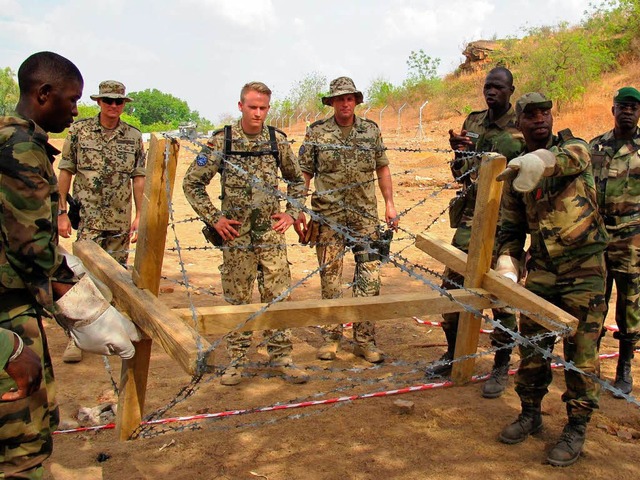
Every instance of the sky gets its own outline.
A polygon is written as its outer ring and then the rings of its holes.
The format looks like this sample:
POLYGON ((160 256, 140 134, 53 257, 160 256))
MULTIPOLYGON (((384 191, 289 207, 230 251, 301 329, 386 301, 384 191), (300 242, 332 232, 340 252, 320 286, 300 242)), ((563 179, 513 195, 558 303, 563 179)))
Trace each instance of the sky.
POLYGON ((82 103, 92 103, 88 95, 97 93, 100 80, 113 79, 123 82, 129 92, 155 88, 186 101, 189 107, 215 123, 228 114, 236 115, 240 88, 249 81, 263 81, 273 90, 272 100, 285 99, 295 84, 312 73, 319 73, 329 80, 344 75, 352 77, 358 89, 365 93, 374 80, 383 79, 399 86, 408 75, 406 62, 411 52, 422 49, 432 57, 441 59, 439 74, 451 73, 464 59, 461 52, 470 41, 523 35, 526 28, 567 22, 572 25, 581 22, 591 0, 327 0, 320 1, 284 0, 0 0, 0 68, 9 67, 15 72, 26 57, 38 51, 49 50, 67 57, 80 68, 85 81, 82 103))

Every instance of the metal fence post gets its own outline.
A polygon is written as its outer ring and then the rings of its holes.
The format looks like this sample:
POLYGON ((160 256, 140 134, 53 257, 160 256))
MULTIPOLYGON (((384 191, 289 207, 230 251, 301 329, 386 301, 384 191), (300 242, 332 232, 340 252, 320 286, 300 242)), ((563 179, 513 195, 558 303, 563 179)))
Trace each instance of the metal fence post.
POLYGON ((426 100, 421 106, 419 110, 419 125, 417 135, 416 135, 420 141, 424 138, 424 133, 422 119, 423 121, 423 114, 422 114, 424 107, 428 104, 428 100, 426 100))
POLYGON ((406 101, 398 110, 398 123, 397 132, 400 133, 401 129, 401 117, 402 111, 407 105, 406 101))
POLYGON ((379 116, 379 128, 382 129, 382 115, 384 111, 388 106, 389 105, 385 105, 380 111, 379 116))

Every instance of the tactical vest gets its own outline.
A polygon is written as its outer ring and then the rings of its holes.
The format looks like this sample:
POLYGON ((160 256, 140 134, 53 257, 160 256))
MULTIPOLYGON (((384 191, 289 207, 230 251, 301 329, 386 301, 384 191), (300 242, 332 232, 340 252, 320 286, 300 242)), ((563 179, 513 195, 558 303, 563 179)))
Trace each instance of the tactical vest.
POLYGON ((276 167, 280 168, 280 157, 275 132, 276 132, 276 128, 272 126, 268 126, 270 150, 252 151, 236 151, 232 150, 232 125, 224 125, 224 148, 223 150, 224 156, 219 169, 219 173, 222 174, 224 167, 224 163, 227 156, 251 157, 267 155, 272 155, 276 162, 276 167))

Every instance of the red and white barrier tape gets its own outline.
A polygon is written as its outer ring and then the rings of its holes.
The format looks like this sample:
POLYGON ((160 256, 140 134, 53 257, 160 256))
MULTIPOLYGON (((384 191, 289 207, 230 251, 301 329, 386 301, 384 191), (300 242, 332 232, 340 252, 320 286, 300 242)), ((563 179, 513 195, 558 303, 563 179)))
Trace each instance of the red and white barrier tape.
MULTIPOLYGON (((322 405, 326 405, 372 398, 376 398, 422 391, 453 386, 453 381, 448 381, 424 384, 380 392, 346 396, 329 399, 268 406, 264 407, 222 411, 217 413, 211 413, 188 416, 173 417, 143 422, 142 425, 158 425, 181 422, 188 422, 209 419, 227 417, 251 413, 260 413, 322 405)), ((114 429, 115 423, 110 423, 105 425, 61 430, 55 431, 54 434, 62 434, 114 429)), ((471 382, 480 382, 486 380, 490 377, 490 373, 473 376, 471 382)), ((620 354, 616 353, 600 354, 598 358, 603 359, 616 358, 620 354)), ((551 368, 562 368, 562 364, 553 363, 551 368)), ((514 375, 518 369, 509 369, 509 375, 514 375)))

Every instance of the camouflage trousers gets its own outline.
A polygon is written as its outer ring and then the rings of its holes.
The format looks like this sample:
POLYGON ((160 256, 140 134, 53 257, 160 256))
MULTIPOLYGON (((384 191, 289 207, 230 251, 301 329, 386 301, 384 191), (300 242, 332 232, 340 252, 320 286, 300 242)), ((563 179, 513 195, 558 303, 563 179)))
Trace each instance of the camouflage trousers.
MULTIPOLYGON (((554 273, 540 268, 533 262, 529 262, 525 288, 556 305, 577 318, 579 322, 576 333, 563 339, 564 355, 565 361, 571 362, 586 375, 570 370, 564 370, 566 389, 561 398, 566 404, 568 416, 583 421, 588 421, 594 409, 598 408, 600 385, 593 379, 599 375, 599 363, 597 345, 604 318, 605 303, 604 299, 606 270, 603 255, 599 254, 593 256, 574 269, 561 274, 554 273)), ((521 362, 515 380, 516 390, 523 404, 539 405, 545 395, 552 380, 551 359, 544 357, 543 352, 530 346, 520 345, 521 362)), ((520 325, 522 334, 527 337, 548 333, 546 329, 527 316, 521 314, 520 325)), ((555 344, 555 336, 547 336, 536 344, 541 350, 552 352, 555 344)))
MULTIPOLYGON (((324 267, 320 269, 322 299, 328 299, 343 298, 342 285, 343 263, 346 244, 343 238, 325 224, 320 227, 320 233, 316 250, 319 266, 324 267)), ((354 297, 378 296, 380 292, 380 260, 375 260, 363 262, 356 261, 355 266, 352 291, 354 297)), ((353 323, 353 336, 355 342, 362 345, 369 344, 375 344, 375 327, 373 323, 366 321, 353 323)), ((336 341, 342 337, 343 327, 341 321, 333 324, 321 326, 322 335, 325 341, 336 341)))
MULTIPOLYGON (((452 241, 452 245, 466 253, 468 253, 471 234, 471 225, 473 220, 472 211, 465 210, 460 226, 457 228, 452 241)), ((518 332, 518 325, 516 315, 501 309, 492 309, 493 319, 499 321, 502 326, 514 332, 518 332)), ((456 338, 459 319, 459 312, 442 314, 443 320, 442 327, 447 339, 456 338)), ((444 279, 441 287, 447 289, 461 288, 455 285, 464 285, 464 276, 446 267, 444 274, 444 279)), ((490 337, 492 346, 498 348, 513 343, 512 337, 504 331, 498 328, 494 328, 490 337)))
POLYGON ((81 226, 77 233, 77 241, 84 240, 93 240, 113 258, 119 263, 126 266, 128 260, 129 252, 130 238, 129 231, 106 231, 89 229, 81 226))
POLYGON ((629 341, 635 344, 640 340, 640 232, 637 232, 637 227, 617 231, 612 235, 605 256, 607 267, 607 278, 605 298, 606 302, 605 319, 608 312, 609 301, 611 298, 614 282, 617 292, 615 310, 615 321, 619 331, 612 334, 616 339, 629 341))
MULTIPOLYGON (((20 335, 26 348, 30 349, 40 357, 43 370, 43 380, 38 390, 30 396, 20 400, 8 402, 0 402, 0 478, 32 479, 42 479, 44 472, 42 462, 51 455, 53 445, 52 434, 58 426, 59 418, 58 406, 55 400, 55 386, 53 370, 41 317, 33 304, 25 304, 26 295, 15 295, 9 300, 5 295, 0 295, 0 328, 8 329, 20 335)), ((0 396, 16 386, 14 380, 1 369, 0 374, 0 396)))
MULTIPOLYGON (((223 263, 220 267, 222 285, 226 301, 234 305, 251 304, 254 284, 257 279, 261 302, 266 303, 271 302, 290 288, 291 278, 284 236, 271 229, 258 237, 249 232, 225 244, 228 248, 223 248, 223 263)), ((289 329, 282 330, 266 330, 262 332, 268 355, 273 360, 290 356, 293 348, 289 329)), ((229 358, 240 364, 244 363, 246 354, 252 342, 252 331, 233 331, 225 336, 229 358)))

